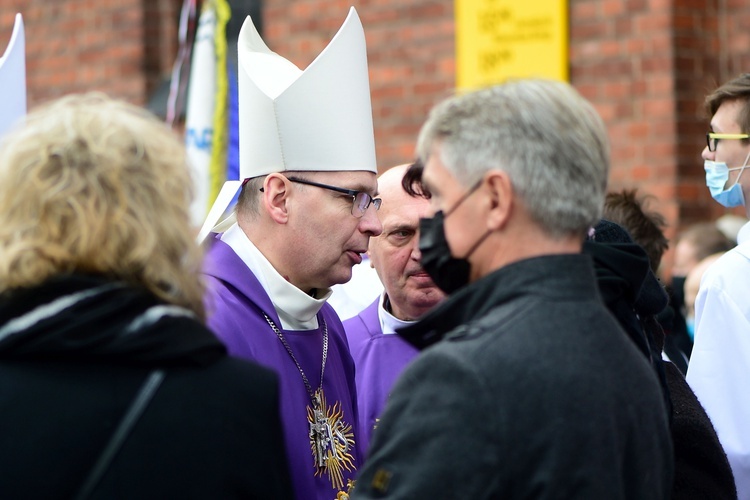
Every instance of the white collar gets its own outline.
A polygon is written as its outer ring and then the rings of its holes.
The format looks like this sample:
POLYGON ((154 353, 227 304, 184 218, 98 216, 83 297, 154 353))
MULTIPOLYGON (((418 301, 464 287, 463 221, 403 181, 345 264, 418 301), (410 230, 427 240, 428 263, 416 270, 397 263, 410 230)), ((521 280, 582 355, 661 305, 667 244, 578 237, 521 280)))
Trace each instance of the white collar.
POLYGON ((232 248, 248 268, 252 271, 271 300, 278 315, 283 329, 288 330, 309 330, 319 328, 316 315, 331 294, 331 289, 319 289, 316 294, 322 298, 313 298, 289 282, 277 271, 263 254, 250 240, 238 225, 234 224, 226 232, 221 235, 221 240, 232 248))
POLYGON ((750 222, 746 222, 740 229, 737 236, 737 244, 740 244, 750 240, 750 222))
POLYGON ((417 321, 407 321, 399 319, 394 316, 386 310, 385 306, 386 292, 384 291, 381 295, 378 308, 378 315, 382 332, 385 334, 396 334, 396 329, 408 326, 416 322, 417 321))

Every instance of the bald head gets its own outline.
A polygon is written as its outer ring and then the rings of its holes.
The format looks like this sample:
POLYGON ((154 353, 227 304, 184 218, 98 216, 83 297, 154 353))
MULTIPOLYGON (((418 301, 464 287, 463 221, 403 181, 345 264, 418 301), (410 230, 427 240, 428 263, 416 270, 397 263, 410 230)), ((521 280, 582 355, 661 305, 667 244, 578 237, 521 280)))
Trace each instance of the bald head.
POLYGON ((414 199, 404 191, 401 184, 403 178, 410 165, 410 163, 391 167, 378 177, 378 181, 379 195, 385 204, 386 198, 402 199, 402 195, 404 195, 411 199, 414 199))
POLYGON ((424 198, 411 196, 403 188, 401 182, 410 165, 399 165, 384 172, 378 179, 379 195, 383 201, 378 216, 383 226, 382 235, 370 239, 369 252, 372 265, 376 270, 383 284, 390 303, 390 313, 401 320, 413 320, 422 315, 443 299, 444 295, 435 285, 419 264, 420 255, 418 247, 419 237, 419 219, 429 214, 429 201, 424 198))

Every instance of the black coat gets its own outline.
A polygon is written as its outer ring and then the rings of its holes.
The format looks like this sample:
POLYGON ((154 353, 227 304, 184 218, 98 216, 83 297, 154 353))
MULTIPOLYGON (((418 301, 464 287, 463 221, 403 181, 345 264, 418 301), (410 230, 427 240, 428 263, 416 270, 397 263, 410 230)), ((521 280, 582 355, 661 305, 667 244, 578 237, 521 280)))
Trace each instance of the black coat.
POLYGON ((668 499, 672 483, 673 457, 666 412, 658 383, 648 364, 606 309, 600 298, 590 257, 581 255, 557 255, 533 258, 509 264, 458 291, 415 324, 398 332, 412 344, 425 349, 406 369, 396 383, 373 436, 370 449, 352 498, 581 499, 668 499))
POLYGON ((660 354, 664 345, 664 335, 656 318, 667 306, 667 296, 651 271, 645 251, 633 241, 623 228, 603 219, 596 227, 595 242, 586 242, 583 250, 594 258, 599 289, 608 308, 649 362, 660 380, 670 414, 670 426, 674 449, 675 473, 671 499, 678 500, 723 499, 730 500, 737 498, 733 475, 726 456, 708 416, 678 368, 671 363, 662 361, 660 354))
POLYGON ((37 289, 0 297, 0 499, 69 498, 79 489, 148 374, 155 368, 165 369, 166 377, 91 497, 103 499, 226 498, 292 498, 280 426, 276 375, 256 365, 227 357, 225 349, 209 331, 180 308, 161 305, 148 293, 94 278, 81 276, 52 282, 37 289))

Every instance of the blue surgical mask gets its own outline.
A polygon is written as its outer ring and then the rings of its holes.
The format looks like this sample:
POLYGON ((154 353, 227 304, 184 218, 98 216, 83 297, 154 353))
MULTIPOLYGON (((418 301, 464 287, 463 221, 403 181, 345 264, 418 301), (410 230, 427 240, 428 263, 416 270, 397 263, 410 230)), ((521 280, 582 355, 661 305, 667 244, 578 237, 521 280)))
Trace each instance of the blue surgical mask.
POLYGON ((744 206, 745 202, 742 187, 739 183, 740 178, 750 158, 750 153, 741 167, 733 168, 729 169, 726 163, 707 160, 704 161, 704 169, 706 173, 706 184, 710 191, 712 197, 720 204, 728 208, 740 206, 744 206), (733 185, 727 189, 723 189, 729 178, 729 171, 739 170, 741 171, 733 185))

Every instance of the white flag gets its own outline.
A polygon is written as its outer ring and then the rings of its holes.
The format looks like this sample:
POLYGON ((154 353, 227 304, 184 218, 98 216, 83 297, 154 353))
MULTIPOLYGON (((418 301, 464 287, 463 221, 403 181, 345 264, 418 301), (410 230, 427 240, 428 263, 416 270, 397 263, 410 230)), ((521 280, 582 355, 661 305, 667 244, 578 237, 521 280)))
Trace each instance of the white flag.
POLYGON ((186 119, 186 143, 196 194, 191 210, 193 222, 197 227, 203 222, 209 206, 210 186, 210 170, 214 130, 213 126, 216 94, 216 56, 214 43, 217 21, 216 11, 210 6, 211 2, 205 2, 200 16, 194 44, 190 76, 190 86, 187 98, 186 119))

